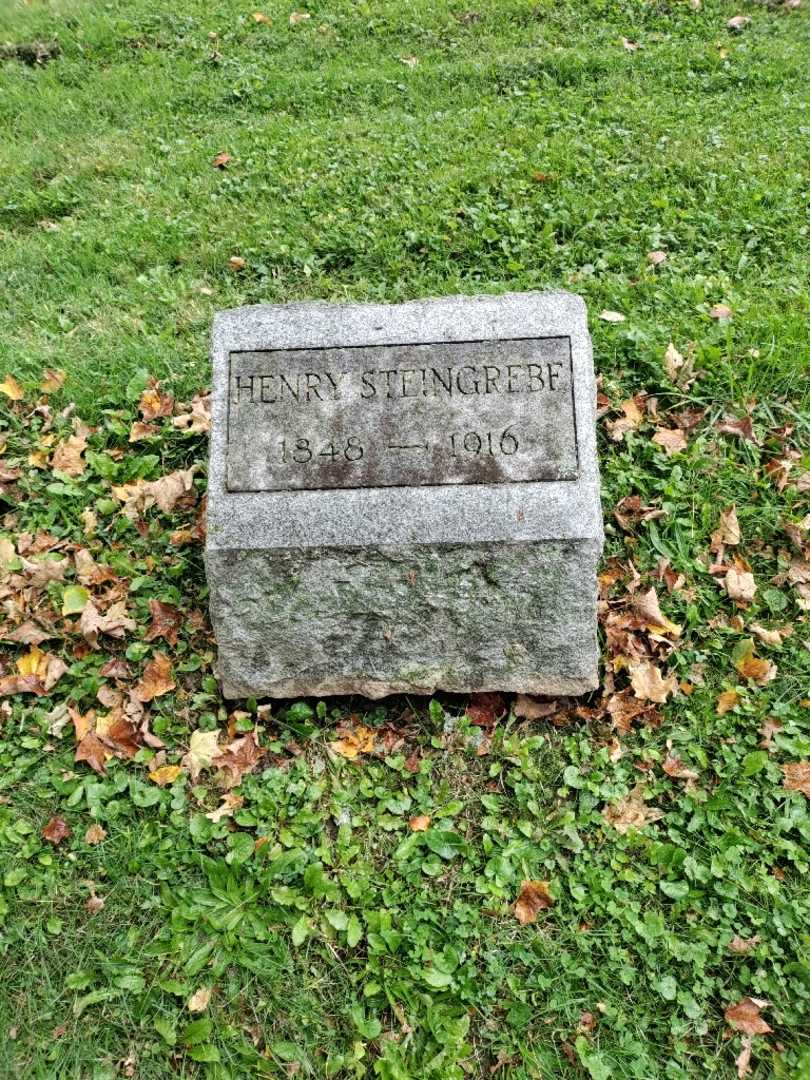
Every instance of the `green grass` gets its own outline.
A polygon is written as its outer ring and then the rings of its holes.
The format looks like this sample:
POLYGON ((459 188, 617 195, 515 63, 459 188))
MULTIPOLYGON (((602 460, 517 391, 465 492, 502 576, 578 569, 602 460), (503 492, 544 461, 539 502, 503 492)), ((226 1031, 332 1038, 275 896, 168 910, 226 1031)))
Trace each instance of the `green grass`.
MULTIPOLYGON (((289 7, 264 4, 271 26, 252 20, 259 3, 31 2, 0 7, 0 41, 58 40, 62 51, 45 67, 0 60, 0 240, 4 309, 0 370, 24 384, 26 401, 0 404, 3 464, 22 473, 2 494, 0 535, 19 544, 26 531, 89 547, 121 577, 136 630, 89 652, 61 608, 65 577, 24 599, 57 636, 41 646, 70 665, 49 696, 10 696, 0 717, 0 1076, 41 1079, 135 1077, 380 1077, 384 1080, 733 1077, 741 1043, 722 1013, 745 994, 764 999, 773 1034, 755 1036, 750 1077, 810 1077, 809 800, 783 787, 782 765, 810 758, 810 629, 786 572, 797 556, 784 529, 810 512, 797 478, 810 468, 808 167, 810 22, 806 4, 645 2, 332 3, 304 8, 312 18, 291 27, 289 7), (205 816, 222 798, 211 772, 159 789, 147 776, 152 750, 110 764, 104 779, 75 761, 72 731, 48 735, 49 715, 61 702, 100 712, 101 665, 125 654, 137 675, 157 647, 170 653, 178 687, 148 707, 171 764, 179 761, 194 728, 226 730, 229 715, 213 677, 214 643, 202 618, 206 597, 199 545, 177 547, 170 533, 194 520, 196 506, 126 520, 109 488, 199 462, 196 497, 203 494, 205 445, 166 424, 149 443, 127 443, 147 371, 180 399, 207 384, 211 313, 224 307, 307 298, 397 300, 427 295, 565 287, 588 301, 601 387, 613 406, 644 389, 668 424, 683 407, 706 409, 684 452, 670 457, 651 442, 652 419, 617 444, 600 435, 608 558, 622 564, 609 609, 620 612, 634 569, 684 631, 664 665, 688 686, 628 734, 610 726, 610 684, 581 710, 530 724, 507 715, 484 756, 463 699, 279 703, 269 715, 248 701, 232 721, 237 732, 257 725, 268 759, 240 785, 243 807, 216 824, 205 816), (83 475, 73 478, 30 466, 47 419, 30 411, 45 367, 69 373, 52 402, 57 440, 71 430, 62 405, 96 425, 83 475), (709 543, 721 509, 735 503, 758 592, 750 608, 737 609, 710 573, 709 543), (756 625, 794 628, 780 648, 756 647, 779 666, 776 679, 759 686, 736 672, 732 652, 756 625), (326 746, 349 713, 390 735, 388 751, 345 762, 326 746), (620 836, 602 814, 642 779, 661 820, 620 836), (178 606, 187 618, 176 647, 145 639, 151 599, 178 606), (522 928, 512 910, 523 879, 549 880, 556 904, 522 928), (667 342, 693 344, 697 382, 683 391, 665 375, 667 342), (664 514, 624 531, 611 515, 618 500, 632 494, 664 514), (750 410, 759 444, 718 435, 715 422, 750 410), (669 743, 699 775, 693 786, 661 770, 669 743), (72 835, 55 849, 40 834, 52 814, 67 819, 72 835), (686 579, 670 596, 655 575, 661 557, 686 579), (196 1020, 185 1003, 201 986, 213 989, 209 1008, 196 1020), (780 491, 764 466, 788 458, 788 484, 780 491), (717 694, 737 687, 739 704, 718 717, 717 694), (783 726, 764 752, 759 728, 770 718, 783 726), (745 956, 728 949, 733 936, 760 938, 745 956), (82 840, 92 821, 108 832, 98 847, 82 840), (90 505, 100 524, 88 541, 81 512, 90 505), (432 817, 427 834, 408 830, 414 814, 432 817), (709 317, 721 301, 735 310, 730 322, 709 317), (725 26, 739 12, 752 18, 740 34, 725 26), (627 316, 615 326, 597 318, 603 307, 627 316), (106 903, 95 915, 84 906, 93 889, 106 903), (646 254, 664 248, 668 261, 654 270, 646 254), (221 150, 233 156, 225 170, 210 164, 221 150)), ((15 561, 0 568, 3 627, 20 621, 15 561)), ((616 645, 605 641, 604 659, 618 690, 628 683, 616 645)), ((0 647, 0 677, 9 675, 27 647, 0 647)))

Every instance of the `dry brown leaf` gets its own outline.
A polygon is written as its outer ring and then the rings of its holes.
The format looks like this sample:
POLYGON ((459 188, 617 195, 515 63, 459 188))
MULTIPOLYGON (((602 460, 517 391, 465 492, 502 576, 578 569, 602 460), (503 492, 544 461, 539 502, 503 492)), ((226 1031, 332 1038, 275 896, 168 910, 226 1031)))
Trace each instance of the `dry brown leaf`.
POLYGON ((304 12, 292 12, 289 17, 289 22, 291 26, 297 25, 311 18, 311 14, 304 12))
POLYGON ((784 775, 783 786, 788 790, 794 790, 800 792, 810 799, 810 761, 801 761, 780 766, 784 775))
POLYGON ((196 471, 196 465, 186 470, 179 470, 153 481, 140 480, 134 483, 112 487, 112 494, 123 503, 122 514, 134 521, 139 515, 155 505, 165 513, 170 513, 182 497, 193 491, 193 477, 196 471))
POLYGON ((542 701, 525 694, 518 694, 515 699, 513 710, 515 717, 520 719, 535 720, 553 715, 560 709, 560 702, 556 699, 542 701))
POLYGON ((753 423, 750 415, 740 418, 733 418, 727 417, 721 422, 715 425, 715 430, 722 434, 727 434, 746 439, 755 443, 757 442, 753 429, 753 423))
POLYGON ((639 46, 638 44, 625 37, 622 37, 621 40, 623 46, 625 50, 632 52, 638 50, 639 46))
POLYGON ((70 836, 70 828, 63 818, 54 815, 48 822, 42 830, 42 837, 55 845, 60 844, 63 840, 70 836))
POLYGON ((727 690, 719 694, 716 705, 716 712, 718 716, 723 716, 740 703, 741 697, 737 690, 727 690))
POLYGON ((776 665, 765 659, 755 656, 753 639, 748 638, 741 641, 735 648, 733 662, 737 671, 744 677, 760 684, 764 684, 771 681, 775 678, 777 671, 776 665))
POLYGON ((67 377, 67 373, 63 370, 46 369, 40 386, 41 392, 47 395, 58 391, 63 385, 67 377))
POLYGON ((767 1034, 773 1030, 760 1014, 761 1009, 768 1007, 771 1003, 764 999, 745 997, 735 1004, 728 1007, 725 1011, 724 1015, 727 1022, 731 1027, 748 1035, 767 1034))
POLYGON ((657 267, 667 261, 667 253, 662 250, 654 250, 647 253, 647 259, 652 265, 657 267))
POLYGON ((742 538, 735 505, 732 505, 721 512, 718 527, 711 535, 710 551, 715 552, 721 552, 725 546, 735 546, 740 544, 742 538))
POLYGON ((137 700, 143 702, 148 702, 171 691, 176 685, 172 675, 171 660, 163 653, 157 652, 145 667, 142 677, 134 688, 133 693, 137 700))
POLYGON ((765 644, 772 647, 781 647, 783 640, 783 631, 775 630, 770 630, 758 624, 752 624, 749 629, 765 644))
POLYGON ((759 746, 764 749, 771 750, 774 736, 782 730, 782 724, 773 718, 766 718, 760 728, 759 732, 762 736, 759 746))
POLYGON ((713 306, 710 311, 709 314, 712 319, 723 320, 729 319, 733 316, 733 311, 727 304, 718 303, 713 306))
POLYGON ((246 260, 240 256, 233 255, 229 258, 228 263, 230 269, 236 272, 246 268, 246 260))
POLYGON ((750 1062, 752 1050, 752 1036, 742 1036, 740 1053, 735 1060, 738 1080, 744 1080, 749 1075, 750 1069, 750 1062))
POLYGON ((598 317, 602 320, 611 323, 620 323, 626 321, 626 316, 616 311, 608 310, 603 310, 598 317))
POLYGON ((76 477, 84 473, 86 464, 82 456, 87 446, 86 434, 78 432, 59 442, 54 450, 51 462, 51 469, 55 472, 60 472, 72 477, 76 477))
POLYGON ((131 428, 128 441, 134 443, 153 437, 159 433, 159 429, 156 425, 139 421, 135 421, 131 428))
POLYGON ((640 830, 650 823, 658 820, 664 816, 663 810, 645 804, 643 783, 637 783, 629 794, 614 804, 606 806, 603 812, 604 819, 621 834, 625 834, 632 829, 640 830))
POLYGON ((670 751, 666 756, 662 764, 662 770, 671 777, 680 779, 691 780, 697 779, 699 774, 695 771, 687 767, 681 758, 676 752, 670 751))
MULTIPOLYGON (((103 909, 105 902, 103 898, 98 896, 94 893, 86 900, 85 909, 91 914, 95 914, 103 909)), ((129 1075, 133 1075, 131 1072, 129 1075)))
POLYGON ((626 432, 636 429, 644 419, 644 413, 637 399, 633 398, 623 402, 620 407, 624 415, 613 421, 606 421, 606 428, 612 441, 617 442, 622 441, 626 432))
POLYGON ((335 753, 353 761, 361 754, 373 753, 375 738, 374 730, 358 723, 355 727, 340 729, 341 738, 328 743, 329 748, 335 753))
POLYGON ((204 434, 210 432, 212 420, 211 418, 212 398, 210 394, 201 394, 194 397, 187 410, 179 413, 171 421, 173 426, 190 434, 204 434))
POLYGON ((244 775, 252 771, 265 754, 265 750, 259 747, 256 732, 252 731, 241 737, 235 739, 229 744, 221 748, 213 758, 212 763, 213 767, 220 770, 220 785, 224 788, 228 789, 239 785, 244 775))
POLYGON ((218 168, 222 169, 226 168, 231 161, 233 157, 228 153, 224 151, 215 156, 212 161, 212 166, 218 168))
POLYGON ((122 639, 127 631, 133 631, 137 628, 135 621, 128 616, 124 600, 112 604, 105 614, 101 615, 95 606, 92 600, 89 600, 82 611, 79 623, 81 633, 93 648, 98 647, 98 633, 104 633, 116 639, 122 639))
POLYGON ((244 802, 244 798, 231 792, 227 792, 223 797, 220 806, 214 810, 205 814, 205 817, 214 822, 218 822, 225 817, 233 817, 234 812, 240 808, 244 802))
POLYGON ((660 703, 665 703, 669 696, 675 692, 678 684, 675 675, 662 676, 660 669, 650 661, 643 660, 638 662, 628 664, 633 691, 639 699, 660 703))
POLYGON ((252 19, 258 24, 272 25, 272 19, 262 12, 260 11, 256 11, 252 13, 252 19))
POLYGON ((410 830, 414 832, 424 832, 429 828, 431 821, 430 815, 418 815, 410 818, 409 825, 410 830))
POLYGON ((212 991, 210 987, 202 987, 195 992, 187 1001, 187 1007, 191 1013, 200 1013, 205 1011, 208 1007, 210 1000, 212 991))
POLYGON ((150 641, 163 637, 169 645, 177 645, 178 634, 183 624, 183 617, 181 613, 176 607, 158 600, 150 600, 149 605, 152 621, 145 636, 145 640, 150 641))
POLYGON ((549 881, 524 880, 514 906, 514 913, 519 922, 524 925, 536 922, 539 912, 553 906, 555 902, 549 891, 549 881))
POLYGON ((646 593, 636 593, 633 598, 633 608, 635 612, 645 623, 647 629, 659 634, 676 638, 681 635, 682 627, 670 620, 662 613, 655 588, 651 587, 646 593))
POLYGON ((652 442, 662 447, 668 456, 681 452, 687 448, 687 440, 684 431, 679 428, 672 429, 668 428, 659 428, 652 438, 652 442))
POLYGON ((728 20, 727 24, 727 28, 736 31, 740 31, 751 22, 751 18, 743 15, 736 15, 728 20))
POLYGON ((84 839, 88 845, 96 845, 100 843, 106 838, 107 834, 106 830, 100 824, 93 824, 86 831, 84 839))
POLYGON ((171 415, 174 404, 173 398, 169 395, 162 392, 158 380, 151 377, 147 386, 141 396, 138 408, 143 420, 147 422, 163 417, 171 415))
POLYGON ((106 761, 113 756, 111 751, 103 744, 94 731, 89 731, 79 740, 75 754, 75 762, 86 761, 92 769, 101 775, 106 775, 106 761))
POLYGON ((55 636, 46 632, 34 623, 30 621, 26 621, 10 632, 1 634, 3 640, 19 644, 38 645, 45 641, 55 636))
POLYGON ((472 693, 465 710, 467 716, 471 723, 487 729, 491 728, 506 715, 506 705, 502 694, 495 692, 472 693))
POLYGON ((742 603, 749 603, 753 601, 757 590, 756 582, 752 573, 739 569, 735 566, 730 566, 723 581, 727 592, 732 600, 742 603))
POLYGON ((759 935, 755 935, 750 938, 744 939, 735 934, 728 946, 731 951, 737 954, 744 955, 750 952, 759 944, 761 939, 759 935))

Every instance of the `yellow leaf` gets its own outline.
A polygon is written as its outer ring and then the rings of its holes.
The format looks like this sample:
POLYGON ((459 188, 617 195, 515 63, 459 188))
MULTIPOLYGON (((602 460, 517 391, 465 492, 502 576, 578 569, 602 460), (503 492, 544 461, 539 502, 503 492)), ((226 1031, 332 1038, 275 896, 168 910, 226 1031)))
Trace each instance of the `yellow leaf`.
POLYGON ((0 391, 13 401, 17 401, 23 399, 23 391, 16 379, 11 375, 7 375, 4 381, 0 385, 0 391))
POLYGON ((418 815, 411 818, 409 822, 409 827, 411 831, 418 832, 426 831, 429 828, 431 820, 430 816, 426 815, 418 815))
POLYGON ((17 660, 17 667, 20 674, 24 676, 29 675, 43 675, 47 667, 47 659, 45 653, 40 650, 35 644, 29 652, 17 660))
POLYGON ((371 753, 374 749, 375 734, 373 730, 359 723, 355 728, 345 731, 342 738, 333 741, 328 744, 332 751, 351 760, 356 759, 360 754, 371 753))
POLYGON ((721 693, 717 699, 716 710, 718 716, 723 716, 738 704, 741 699, 740 694, 735 690, 728 690, 721 693))
POLYGON ((170 785, 179 777, 182 772, 182 768, 177 765, 164 765, 149 773, 149 779, 159 786, 164 787, 170 785))

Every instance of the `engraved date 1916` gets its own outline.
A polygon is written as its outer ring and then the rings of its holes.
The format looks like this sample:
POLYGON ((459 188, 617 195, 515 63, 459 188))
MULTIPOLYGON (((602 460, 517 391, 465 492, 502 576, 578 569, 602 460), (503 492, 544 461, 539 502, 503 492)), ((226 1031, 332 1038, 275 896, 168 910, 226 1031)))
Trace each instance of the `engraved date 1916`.
MULTIPOLYGON (((316 443, 304 437, 282 438, 277 445, 275 460, 283 464, 295 464, 300 465, 332 463, 339 461, 358 463, 365 457, 366 451, 358 436, 351 436, 342 441, 332 440, 324 444, 316 443)), ((501 431, 478 431, 470 430, 450 433, 442 446, 452 458, 484 456, 512 456, 520 451, 520 442, 513 430, 514 424, 501 431)), ((427 453, 430 448, 428 442, 388 442, 382 449, 389 452, 427 453)))

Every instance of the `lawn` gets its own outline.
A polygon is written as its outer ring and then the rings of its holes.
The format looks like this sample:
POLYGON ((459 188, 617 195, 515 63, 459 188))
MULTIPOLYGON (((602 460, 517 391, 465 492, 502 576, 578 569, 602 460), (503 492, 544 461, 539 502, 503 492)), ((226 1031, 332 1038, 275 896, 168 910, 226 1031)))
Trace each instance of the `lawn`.
POLYGON ((270 3, 7 0, 0 9, 0 243, 4 282, 0 394, 0 1076, 38 1080, 285 1077, 414 1079, 810 1078, 810 341, 809 334, 810 4, 744 0, 522 0, 270 3), (218 693, 202 563, 208 334, 215 309, 309 298, 394 301, 421 296, 563 287, 586 298, 600 382, 600 449, 607 542, 600 579, 603 685, 590 699, 541 702, 505 697, 224 703, 218 693))

